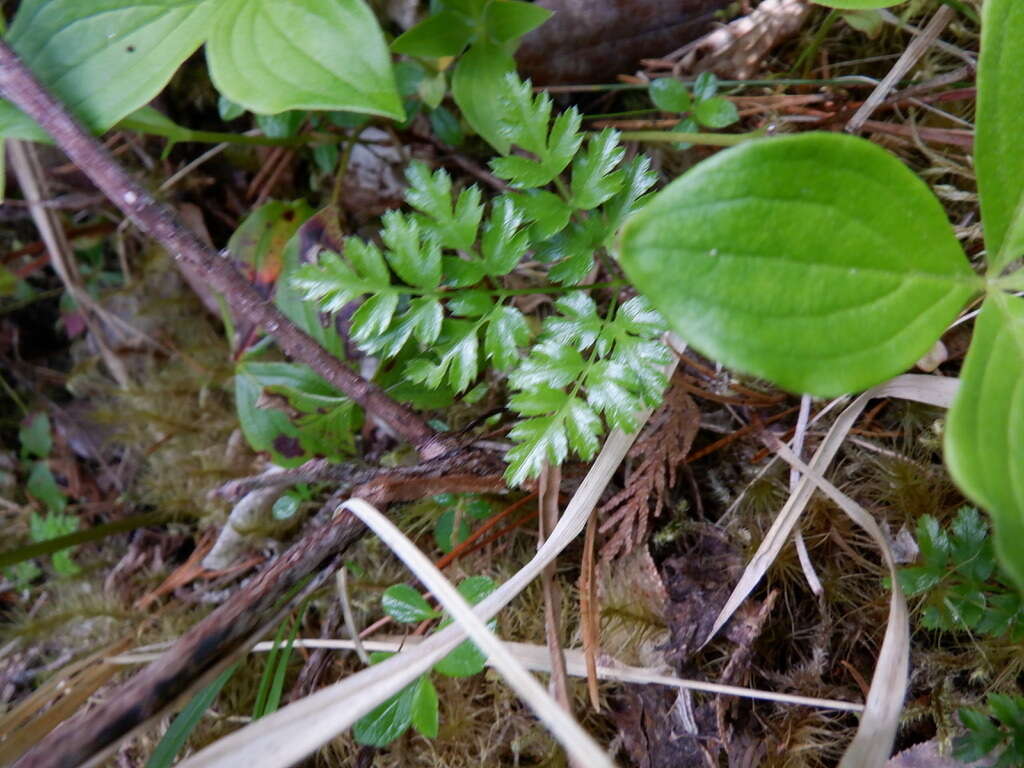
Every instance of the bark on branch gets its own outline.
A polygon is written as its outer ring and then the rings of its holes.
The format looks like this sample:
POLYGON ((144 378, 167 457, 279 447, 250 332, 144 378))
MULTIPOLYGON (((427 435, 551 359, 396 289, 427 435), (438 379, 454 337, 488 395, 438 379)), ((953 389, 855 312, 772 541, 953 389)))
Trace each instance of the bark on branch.
POLYGON ((0 93, 32 118, 53 137, 59 147, 132 222, 164 247, 179 264, 187 265, 224 296, 236 315, 266 329, 286 354, 308 365, 325 379, 416 447, 425 460, 457 448, 452 442, 436 433, 412 410, 396 402, 375 385, 355 373, 325 350, 311 337, 295 325, 271 303, 267 301, 223 258, 203 244, 177 217, 170 209, 157 201, 123 169, 104 147, 82 128, 61 103, 41 84, 7 44, 0 40, 0 93))

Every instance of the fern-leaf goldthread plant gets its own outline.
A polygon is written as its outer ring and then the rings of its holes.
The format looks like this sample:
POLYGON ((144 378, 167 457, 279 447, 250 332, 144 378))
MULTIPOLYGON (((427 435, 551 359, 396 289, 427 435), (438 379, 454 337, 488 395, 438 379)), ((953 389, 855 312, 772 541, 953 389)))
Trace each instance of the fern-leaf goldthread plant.
POLYGON ((401 359, 403 377, 428 389, 448 388, 455 394, 465 393, 488 367, 508 378, 509 408, 521 417, 509 434, 516 445, 507 453, 507 480, 514 485, 539 474, 545 462, 560 463, 572 452, 587 460, 597 451, 599 435, 609 426, 635 430, 634 412, 659 404, 666 382, 662 369, 669 353, 660 340, 665 324, 644 298, 634 296, 619 303, 616 290, 604 305, 594 296, 603 288, 620 286, 584 284, 623 223, 655 181, 645 157, 626 161, 615 131, 605 131, 584 141, 578 113, 572 108, 551 121, 551 99, 544 93, 533 95, 530 84, 508 75, 500 99, 507 121, 501 130, 511 146, 522 151, 494 159, 491 170, 512 188, 485 205, 476 186, 456 192, 448 174, 415 162, 409 167, 406 200, 413 211, 392 211, 384 216, 379 245, 350 237, 341 253, 322 252, 317 263, 302 266, 293 274, 292 285, 329 314, 360 301, 351 319, 351 339, 365 352, 386 361, 401 359), (556 296, 550 313, 536 329, 516 304, 517 297, 531 294, 556 296))

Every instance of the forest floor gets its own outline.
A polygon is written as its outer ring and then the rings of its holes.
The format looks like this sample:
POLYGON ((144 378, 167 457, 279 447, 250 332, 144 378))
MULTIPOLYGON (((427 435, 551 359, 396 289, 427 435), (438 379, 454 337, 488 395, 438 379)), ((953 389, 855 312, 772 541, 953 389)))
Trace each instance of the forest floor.
MULTIPOLYGON (((141 661, 109 659, 181 637, 327 517, 335 488, 329 472, 313 473, 288 494, 278 485, 258 498, 232 492, 234 480, 268 476, 268 452, 253 450, 240 428, 236 366, 240 345, 259 344, 260 328, 227 327, 215 295, 193 289, 162 250, 134 228, 54 147, 38 146, 40 165, 71 259, 55 266, 10 167, 0 221, 0 609, 0 764, 7 764, 78 710, 103 708, 141 661), (227 517, 243 495, 257 508, 239 541, 209 560, 227 517), (80 538, 56 553, 44 543, 77 531, 80 538)), ((854 704, 866 699, 890 617, 889 571, 874 541, 820 493, 805 506, 798 529, 806 555, 790 540, 726 627, 706 644, 712 625, 791 494, 791 472, 766 444, 765 436, 802 437, 804 457, 813 455, 844 405, 796 397, 721 368, 691 350, 682 353, 664 406, 653 415, 598 505, 595 540, 573 542, 558 558, 549 596, 539 580, 497 616, 503 639, 544 646, 552 634, 564 648, 580 648, 585 632, 580 600, 596 594, 601 657, 683 678, 854 704)), ((269 201, 300 201, 320 210, 337 191, 347 231, 371 236, 382 213, 402 204, 404 168, 412 157, 449 170, 456 184, 491 184, 486 143, 419 116, 407 125, 364 128, 338 185, 332 159, 310 149, 188 142, 171 146, 160 136, 114 130, 103 141, 116 157, 220 251, 244 219, 269 201)), ((567 688, 573 713, 622 766, 835 766, 859 727, 856 711, 601 679, 593 702, 585 678, 569 677, 567 688)), ((721 132, 842 130, 943 3, 915 0, 881 13, 808 9, 788 36, 721 52, 719 93, 736 105, 740 121, 721 132)), ((355 653, 304 647, 302 639, 347 638, 349 620, 368 640, 404 640, 402 629, 383 621, 382 592, 411 578, 403 565, 374 536, 363 536, 340 555, 347 575, 345 618, 334 577, 268 629, 265 639, 299 637, 285 654, 250 653, 199 717, 177 755, 194 752, 248 723, 255 710, 291 703, 364 667, 355 653)), ((963 586, 951 569, 936 588, 911 598, 910 682, 890 766, 957 766, 950 744, 965 733, 957 709, 981 706, 990 692, 1020 695, 1015 612, 1000 630, 968 632, 954 617, 968 589, 997 604, 1007 589, 997 574, 963 586)), ((900 157, 940 198, 969 257, 983 249, 971 152, 979 25, 969 3, 957 12, 870 115, 859 133, 900 157)), ((918 524, 928 514, 946 531, 966 503, 941 462, 944 410, 894 398, 875 399, 856 420, 826 475, 871 514, 890 538, 900 567, 923 563, 918 524)), ((386 747, 361 745, 347 732, 333 737, 307 764, 330 766, 568 765, 560 746, 495 672, 468 677, 438 677, 439 731, 432 740, 410 729, 386 747)), ((451 581, 482 575, 501 585, 538 547, 536 491, 489 486, 462 490, 440 471, 390 495, 389 515, 431 558, 443 558, 451 581)), ((656 49, 643 66, 601 86, 550 88, 558 108, 578 106, 587 129, 664 130, 676 123, 652 105, 644 85, 677 65, 656 49)), ((177 122, 195 128, 240 133, 253 127, 251 115, 225 124, 202 60, 192 57, 155 105, 177 122)), ((415 457, 369 414, 352 446, 364 462, 401 469, 415 457)), ((647 153, 663 185, 719 149, 632 142, 629 151, 647 153)), ((429 412, 432 422, 457 432, 491 424, 498 397, 484 387, 469 401, 429 412)), ((108 765, 170 765, 151 759, 170 722, 164 716, 115 747, 108 765)), ((956 378, 972 333, 967 321, 953 326, 922 373, 956 378)), ((563 467, 562 502, 576 491, 588 465, 563 467)), ((266 391, 256 408, 289 409, 266 391)), ((734 2, 722 19, 742 18, 745 8, 734 2)), ((970 518, 980 540, 987 524, 970 518)))

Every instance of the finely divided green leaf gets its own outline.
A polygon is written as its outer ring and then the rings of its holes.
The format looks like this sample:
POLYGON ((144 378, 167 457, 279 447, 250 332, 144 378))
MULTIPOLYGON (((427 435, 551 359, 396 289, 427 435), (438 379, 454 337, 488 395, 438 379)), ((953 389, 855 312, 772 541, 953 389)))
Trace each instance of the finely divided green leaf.
POLYGON ((454 249, 468 250, 473 245, 483 213, 479 188, 472 186, 462 191, 453 210, 452 197, 452 183, 450 177, 442 168, 431 175, 426 165, 420 162, 410 163, 406 173, 410 186, 405 195, 406 202, 424 214, 425 218, 420 219, 420 224, 427 230, 435 233, 443 246, 454 249))
POLYGON ((396 274, 409 285, 428 289, 439 286, 441 275, 441 245, 436 239, 425 235, 416 220, 398 211, 389 211, 382 219, 381 238, 387 247, 386 256, 389 264, 396 274))
POLYGON ((524 215, 517 207, 513 199, 507 196, 501 196, 494 203, 481 240, 481 249, 485 269, 490 276, 502 276, 511 272, 520 261, 531 243, 529 231, 523 227, 524 215))
POLYGON ((987 0, 983 7, 981 53, 978 68, 978 86, 976 116, 975 160, 990 274, 997 275, 1015 259, 1024 255, 1024 154, 1020 150, 1020 138, 1024 133, 1024 43, 1024 4, 1017 0, 987 0))
POLYGON ((342 110, 379 115, 399 120, 404 119, 404 111, 397 91, 388 50, 373 11, 361 0, 225 0, 208 4, 220 8, 206 45, 211 77, 221 94, 254 112, 271 114, 294 109, 342 110))
MULTIPOLYGON (((21 4, 7 40, 38 78, 91 129, 100 133, 154 98, 181 64, 202 43, 218 10, 218 3, 205 0, 123 0, 27 0, 21 4)), ((7 108, 0 115, 0 132, 4 135, 25 135, 25 120, 14 118, 7 108)))
POLYGON ((434 58, 459 55, 472 38, 474 33, 473 24, 462 14, 449 10, 443 10, 425 19, 395 39, 390 48, 395 52, 417 57, 434 58))
POLYGON ((492 310, 488 318, 489 322, 485 334, 485 353, 493 362, 496 368, 501 370, 510 368, 519 361, 518 348, 526 344, 530 336, 529 328, 522 313, 513 306, 501 305, 492 310))
POLYGON ((766 378, 793 391, 828 396, 864 389, 906 369, 927 351, 970 296, 980 288, 938 201, 923 183, 888 153, 864 140, 848 136, 814 133, 752 142, 725 151, 700 164, 668 186, 626 224, 621 241, 621 261, 627 275, 680 336, 703 353, 730 366, 766 378))
POLYGON ((1019 546, 1024 537, 1024 442, 1024 300, 1003 294, 993 294, 985 302, 975 325, 973 340, 962 370, 960 388, 949 412, 945 437, 945 460, 954 479, 969 497, 988 511, 994 521, 996 549, 1000 563, 1020 588, 1024 589, 1024 554, 1019 546))

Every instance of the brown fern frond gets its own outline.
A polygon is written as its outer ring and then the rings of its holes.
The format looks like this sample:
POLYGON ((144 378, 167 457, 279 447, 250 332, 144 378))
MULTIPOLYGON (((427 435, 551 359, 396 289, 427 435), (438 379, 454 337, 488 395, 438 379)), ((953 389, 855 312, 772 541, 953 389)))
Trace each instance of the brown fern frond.
POLYGON ((631 551, 646 538, 651 518, 657 518, 664 509, 669 491, 675 486, 677 469, 686 460, 699 427, 700 411, 683 386, 673 383, 666 394, 664 404, 650 419, 647 426, 630 451, 629 457, 638 463, 628 471, 624 488, 605 503, 597 512, 602 521, 600 533, 614 532, 601 549, 601 559, 608 560, 631 551))

